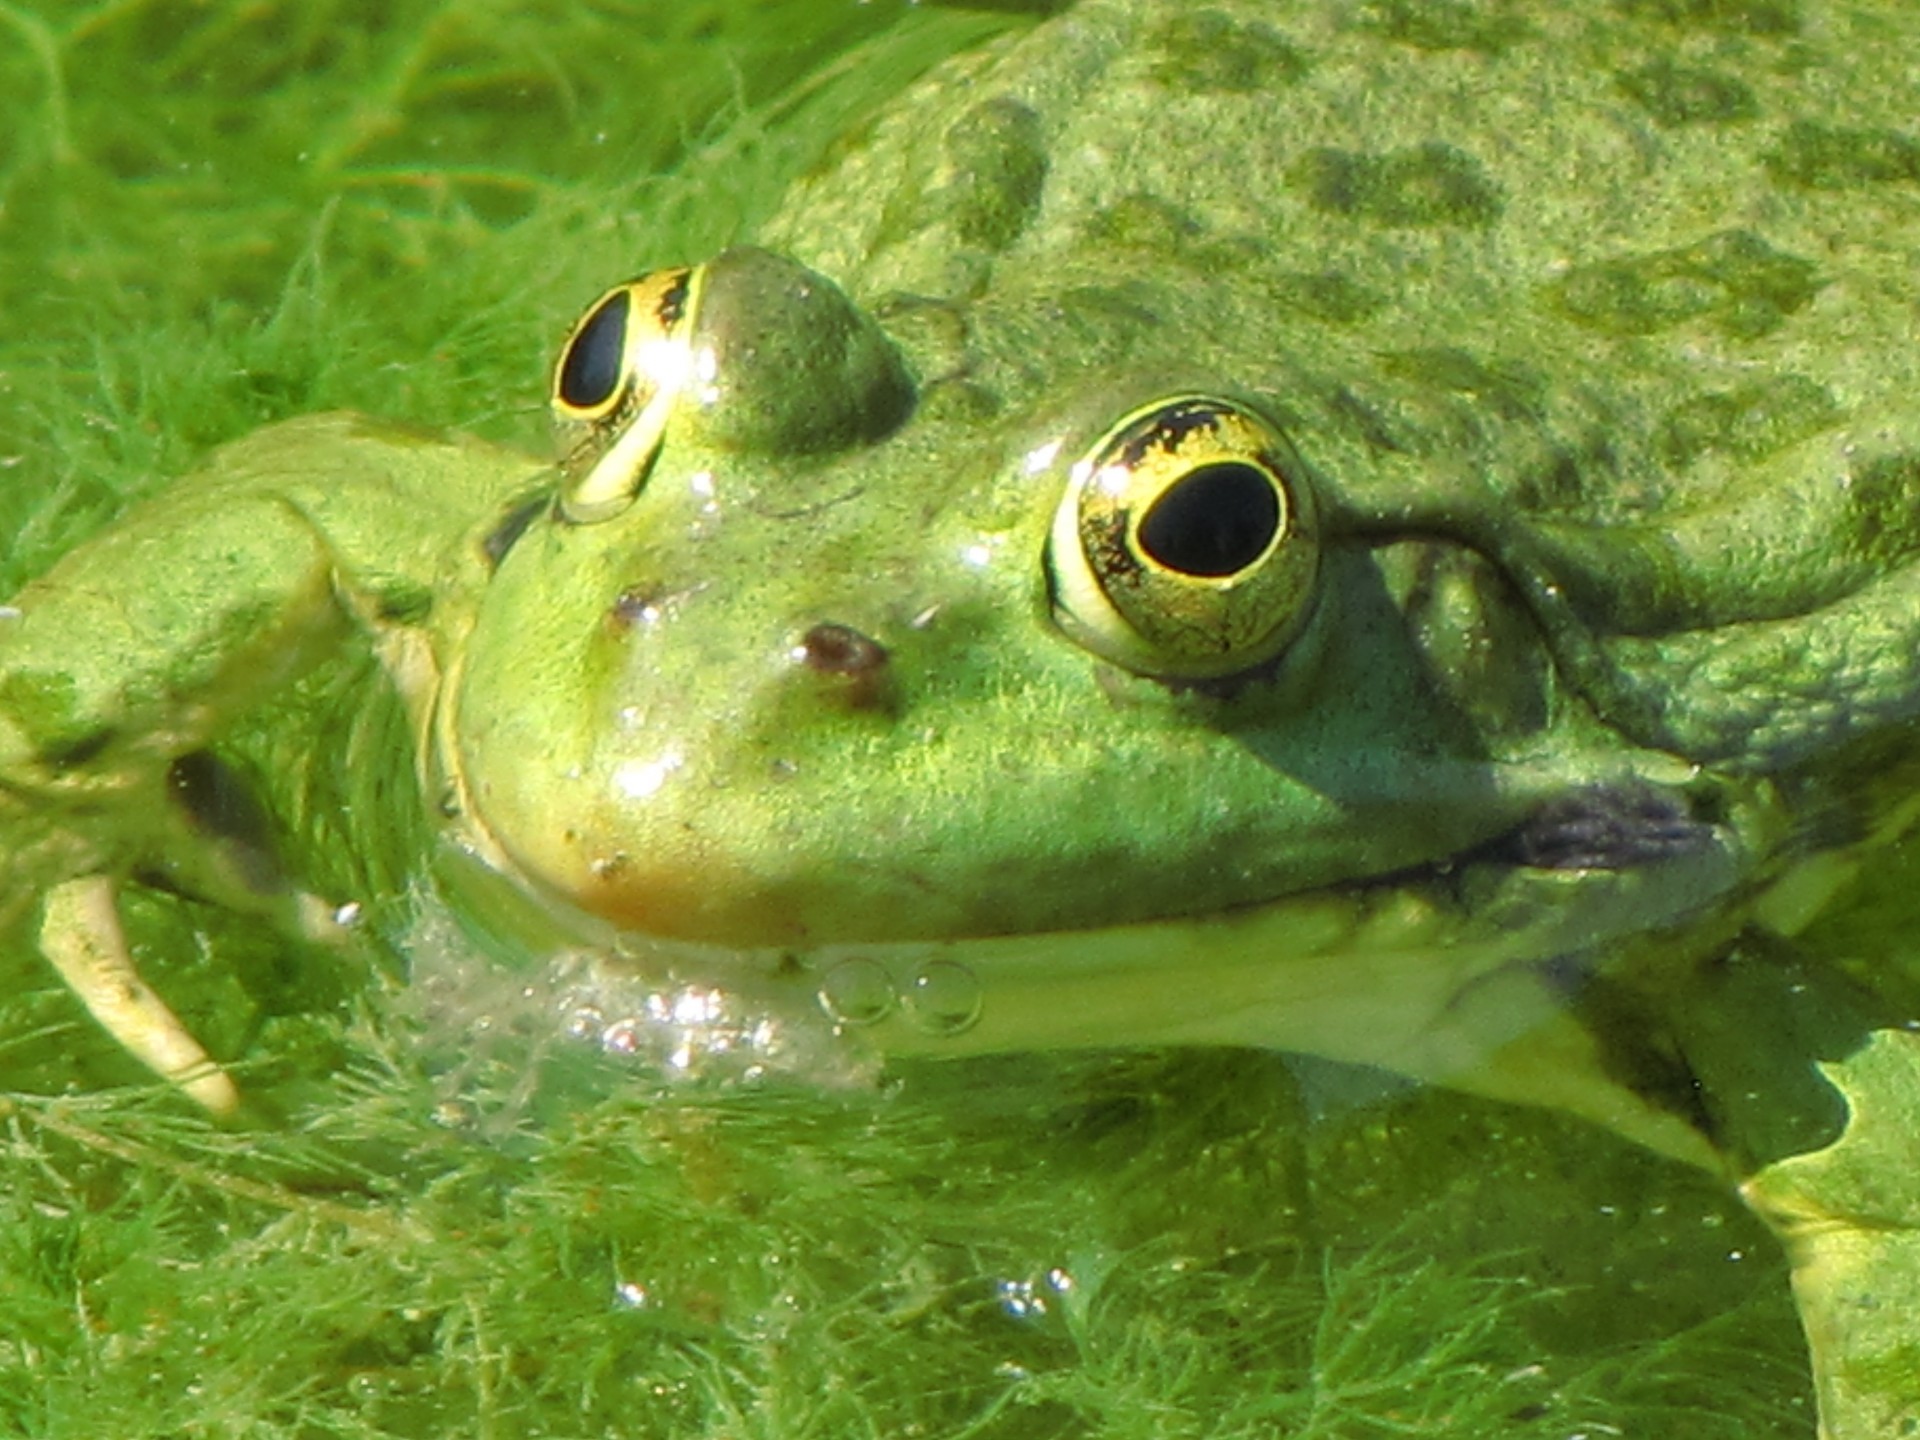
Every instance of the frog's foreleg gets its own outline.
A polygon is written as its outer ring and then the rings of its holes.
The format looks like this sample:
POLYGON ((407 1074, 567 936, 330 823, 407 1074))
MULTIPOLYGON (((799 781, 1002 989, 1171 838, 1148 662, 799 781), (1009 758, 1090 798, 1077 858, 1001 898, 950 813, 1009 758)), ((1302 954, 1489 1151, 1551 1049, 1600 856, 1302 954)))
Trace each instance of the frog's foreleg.
POLYGON ((216 1115, 231 1114, 240 1098, 232 1082, 156 993, 138 976, 118 914, 115 882, 108 876, 96 875, 65 881, 46 892, 39 941, 42 950, 97 1021, 136 1058, 216 1115))

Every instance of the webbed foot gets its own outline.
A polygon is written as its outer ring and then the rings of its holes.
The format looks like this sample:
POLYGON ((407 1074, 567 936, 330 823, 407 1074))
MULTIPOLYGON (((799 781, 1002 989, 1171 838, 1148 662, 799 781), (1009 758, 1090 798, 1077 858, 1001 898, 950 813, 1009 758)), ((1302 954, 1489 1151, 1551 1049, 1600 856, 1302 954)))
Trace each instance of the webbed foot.
POLYGON ((1819 1066, 1851 1111, 1844 1132, 1827 1147, 1782 1159, 1755 1172, 1741 1188, 1747 1201, 1779 1234, 1792 1263, 1792 1278, 1813 1365, 1823 1440, 1888 1440, 1920 1433, 1920 1034, 1880 1029, 1846 1059, 1819 1066))

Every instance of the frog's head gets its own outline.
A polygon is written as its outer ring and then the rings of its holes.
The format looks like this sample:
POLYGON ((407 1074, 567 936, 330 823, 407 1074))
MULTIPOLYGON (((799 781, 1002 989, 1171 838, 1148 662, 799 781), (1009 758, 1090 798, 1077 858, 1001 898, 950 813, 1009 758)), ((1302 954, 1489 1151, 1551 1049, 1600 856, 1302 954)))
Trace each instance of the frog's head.
POLYGON ((1659 429, 1694 355, 1601 339, 1540 300, 1567 225, 1605 201, 1589 139, 1596 112, 1553 105, 1524 128, 1444 63, 1321 16, 1310 56, 1274 34, 1261 7, 1201 11, 1092 0, 1027 38, 930 79, 803 182, 747 249, 616 288, 590 307, 563 347, 552 392, 565 440, 555 502, 516 537, 485 595, 444 723, 473 829, 558 912, 586 911, 687 975, 722 950, 816 976, 853 957, 903 981, 934 956, 958 957, 990 993, 980 1046, 1191 1037, 1288 1044, 1443 1076, 1494 1042, 1452 1027, 1477 976, 1500 1035, 1539 1017, 1489 979, 1527 967, 1549 989, 1620 938, 1719 918, 1766 846, 1763 789, 1663 752, 1659 688, 1620 680, 1615 640, 1715 623, 1654 526, 1673 469, 1659 429), (1528 159, 1510 188, 1497 167, 1519 146, 1528 159))
MULTIPOLYGON (((823 275, 763 249, 734 249, 698 269, 661 272, 615 288, 591 306, 561 349, 552 394, 566 449, 555 502, 512 543, 487 594, 453 711, 457 763, 475 818, 538 889, 632 932, 741 947, 792 947, 1066 931, 1230 910, 1330 886, 1426 871, 1619 821, 1680 767, 1615 747, 1577 701, 1555 694, 1540 631, 1496 568, 1468 547, 1436 535, 1399 535, 1355 509, 1289 433, 1286 400, 1216 363, 1089 345, 1097 364, 1056 364, 1037 347, 929 375, 925 331, 970 322, 1016 341, 1047 322, 1054 295, 1018 296, 971 312, 898 301, 871 316, 823 275)), ((1689 825, 1678 799, 1649 810, 1653 828, 1689 825)), ((1632 833, 1594 843, 1631 853, 1632 833)))

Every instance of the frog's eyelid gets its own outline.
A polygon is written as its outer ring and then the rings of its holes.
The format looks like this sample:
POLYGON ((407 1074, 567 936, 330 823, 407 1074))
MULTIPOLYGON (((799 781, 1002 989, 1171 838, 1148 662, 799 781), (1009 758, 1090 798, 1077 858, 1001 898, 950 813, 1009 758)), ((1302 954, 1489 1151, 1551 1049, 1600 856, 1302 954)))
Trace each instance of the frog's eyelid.
POLYGON ((659 449, 678 389, 656 388, 632 420, 608 427, 614 431, 615 439, 563 492, 560 511, 572 523, 590 523, 611 517, 630 504, 642 488, 659 449))
POLYGON ((692 372, 690 336, 701 271, 677 266, 642 276, 604 293, 573 328, 555 366, 550 403, 561 432, 575 437, 562 464, 566 479, 558 509, 571 523, 593 523, 619 513, 639 495, 658 452, 672 411, 692 372))

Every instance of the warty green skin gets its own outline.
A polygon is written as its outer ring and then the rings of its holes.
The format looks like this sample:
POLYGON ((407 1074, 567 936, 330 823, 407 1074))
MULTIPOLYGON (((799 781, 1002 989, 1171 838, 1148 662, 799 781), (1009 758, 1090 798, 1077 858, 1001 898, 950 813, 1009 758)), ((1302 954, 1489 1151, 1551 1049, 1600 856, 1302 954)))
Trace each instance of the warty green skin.
MULTIPOLYGON (((804 997, 850 957, 906 987, 930 960, 962 961, 983 986, 978 1023, 936 1040, 894 1013, 866 1030, 881 1051, 1189 1041, 1277 1044, 1575 1111, 1686 1159, 1729 1154, 1793 1249, 1831 1436, 1890 1435, 1915 1403, 1882 1383, 1903 1334, 1860 1328, 1860 1313, 1902 1313, 1916 1196, 1865 1192, 1858 1171, 1781 1189, 1774 1160, 1832 1136, 1686 1097, 1739 1033, 1781 1047, 1778 1108, 1820 1110, 1809 1060, 1866 1031, 1851 993, 1821 980, 1817 1037, 1759 1014, 1814 970, 1718 989, 1727 957, 1771 953, 1832 905, 1913 816, 1896 780, 1920 697, 1920 415, 1910 261, 1920 246, 1920 139, 1908 130, 1913 54, 1897 5, 1643 3, 1489 6, 1083 2, 1058 20, 943 69, 845 144, 746 249, 714 264, 693 333, 721 357, 710 392, 684 394, 633 504, 580 524, 545 503, 559 482, 540 460, 351 416, 292 421, 236 443, 25 589, 0 627, 0 796, 6 908, 162 863, 183 888, 300 917, 291 891, 258 885, 169 798, 168 766, 367 633, 416 720, 425 795, 445 812, 455 870, 507 875, 542 918, 666 969, 804 997), (1214 684, 1169 683, 1090 654, 1048 541, 1073 464, 1125 414, 1192 392, 1241 400, 1284 430, 1318 508, 1321 558, 1306 617, 1277 659, 1214 684), (808 633, 828 623, 878 642, 886 662, 864 678, 808 661, 808 633), (853 371, 808 317, 840 313, 829 280, 859 306, 853 371), (1645 1034, 1647 1017, 1707 997, 1730 1013, 1645 1034), (877 375, 897 363, 913 387, 910 411, 877 375), (1578 821, 1614 836, 1567 848, 1578 821)), ((1908 1041, 1886 1033, 1838 1080, 1858 1118, 1835 1152, 1877 1158, 1920 1081, 1908 1041)))

